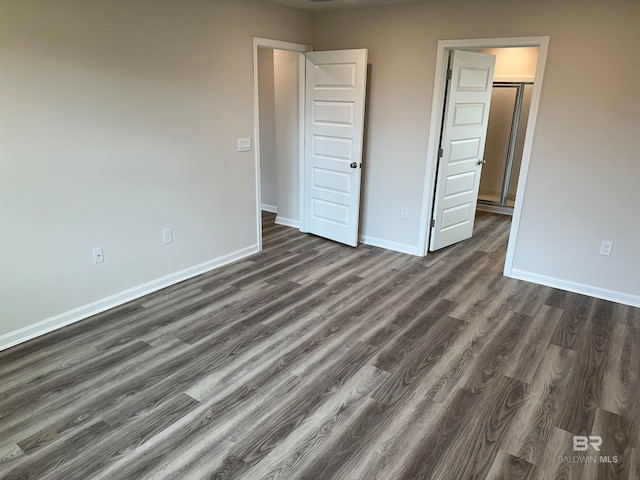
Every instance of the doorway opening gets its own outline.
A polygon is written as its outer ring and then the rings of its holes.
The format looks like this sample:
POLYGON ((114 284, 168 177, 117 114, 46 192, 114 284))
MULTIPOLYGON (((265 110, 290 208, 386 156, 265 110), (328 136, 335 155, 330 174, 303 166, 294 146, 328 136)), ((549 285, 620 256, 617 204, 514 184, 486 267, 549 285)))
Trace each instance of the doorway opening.
POLYGON ((299 190, 299 174, 298 170, 299 152, 299 53, 278 49, 258 48, 259 118, 260 138, 256 148, 260 150, 260 173, 261 211, 276 214, 275 223, 296 228, 300 227, 298 206, 299 190))
POLYGON ((367 77, 367 49, 311 52, 312 48, 308 46, 264 39, 254 38, 254 119, 258 250, 262 249, 262 212, 276 212, 276 223, 297 228, 302 231, 355 247, 358 243, 362 157, 364 130, 364 111, 367 77))
MULTIPOLYGON (((426 256, 428 252, 429 241, 432 230, 433 211, 439 153, 439 141, 442 128, 450 53, 455 50, 480 51, 488 49, 498 49, 524 47, 536 49, 538 54, 535 64, 535 71, 531 93, 529 114, 525 122, 526 126, 522 141, 522 155, 517 180, 513 179, 514 174, 513 163, 509 183, 515 183, 515 195, 513 199, 513 220, 511 225, 504 270, 504 275, 511 276, 513 258, 517 243, 517 236, 533 139, 548 46, 549 37, 518 37, 510 38, 455 40, 439 41, 438 46, 430 127, 429 132, 427 162, 420 236, 420 246, 426 256)), ((522 80, 528 83, 532 79, 522 80)), ((500 194, 502 203, 502 188, 500 194)), ((507 190, 507 204, 509 199, 507 190)), ((504 170, 502 178, 504 183, 504 170)))
POLYGON ((493 81, 493 89, 490 108, 484 157, 486 163, 483 167, 480 181, 477 210, 513 215, 514 206, 528 120, 539 52, 539 47, 510 47, 512 48, 478 49, 480 53, 492 54, 496 56, 496 68, 493 81))
POLYGON ((304 230, 304 218, 302 210, 302 195, 304 147, 300 139, 303 138, 304 98, 304 53, 312 50, 311 46, 254 37, 253 53, 254 67, 254 118, 256 197, 256 222, 258 248, 262 251, 263 214, 275 216, 275 223, 304 230))

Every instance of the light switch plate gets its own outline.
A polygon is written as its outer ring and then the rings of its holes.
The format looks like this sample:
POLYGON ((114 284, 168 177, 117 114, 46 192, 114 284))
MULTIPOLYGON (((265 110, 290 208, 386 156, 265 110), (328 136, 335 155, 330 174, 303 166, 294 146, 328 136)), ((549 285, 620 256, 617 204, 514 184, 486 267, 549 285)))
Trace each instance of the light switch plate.
POLYGON ((238 138, 237 141, 237 151, 240 152, 244 152, 251 151, 251 138, 238 138))

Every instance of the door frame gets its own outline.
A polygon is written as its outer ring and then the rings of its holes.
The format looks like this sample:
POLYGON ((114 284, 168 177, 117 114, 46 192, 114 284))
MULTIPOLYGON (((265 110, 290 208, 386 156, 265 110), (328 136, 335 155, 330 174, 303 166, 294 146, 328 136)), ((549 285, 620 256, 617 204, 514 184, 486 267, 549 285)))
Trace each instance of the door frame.
POLYGON ((434 196, 438 161, 438 153, 443 111, 445 100, 446 76, 450 51, 456 49, 503 48, 514 47, 539 47, 539 53, 529 115, 527 123, 521 167, 517 185, 516 197, 504 268, 504 275, 511 276, 513 267, 513 259, 517 243, 517 239, 533 142, 550 36, 532 36, 527 37, 445 40, 438 41, 430 123, 428 138, 428 146, 422 204, 418 250, 427 255, 431 230, 430 226, 433 213, 434 196))
POLYGON ((262 248, 261 185, 260 140, 259 123, 259 103, 258 48, 263 48, 299 52, 299 96, 298 100, 299 106, 299 184, 299 230, 305 232, 304 205, 304 121, 305 99, 305 53, 313 50, 313 46, 257 37, 253 37, 253 105, 254 127, 254 162, 256 185, 256 222, 258 251, 262 251, 262 248))

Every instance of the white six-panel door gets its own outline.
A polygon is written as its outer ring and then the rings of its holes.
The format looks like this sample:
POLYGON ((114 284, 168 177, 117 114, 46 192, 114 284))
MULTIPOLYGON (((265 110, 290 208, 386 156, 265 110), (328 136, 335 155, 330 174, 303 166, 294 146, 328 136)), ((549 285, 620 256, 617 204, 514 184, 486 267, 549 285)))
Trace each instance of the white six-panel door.
POLYGON ((430 244, 431 252, 466 239, 472 236, 486 136, 495 62, 495 56, 466 51, 454 50, 451 55, 451 78, 448 85, 441 142, 441 157, 439 161, 430 244))
POLYGON ((358 243, 358 232, 365 97, 366 89, 367 49, 312 52, 306 53, 305 130, 305 175, 304 196, 305 228, 307 232, 353 246, 358 243))

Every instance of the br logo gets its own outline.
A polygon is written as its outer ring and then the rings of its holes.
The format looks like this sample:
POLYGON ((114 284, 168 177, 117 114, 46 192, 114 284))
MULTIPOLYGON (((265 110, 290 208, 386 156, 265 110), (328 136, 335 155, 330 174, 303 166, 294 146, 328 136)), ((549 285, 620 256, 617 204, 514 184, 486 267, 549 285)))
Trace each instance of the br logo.
POLYGON ((600 451, 600 447, 603 442, 602 438, 599 436, 573 436, 573 451, 586 451, 592 448, 597 451, 600 451))

